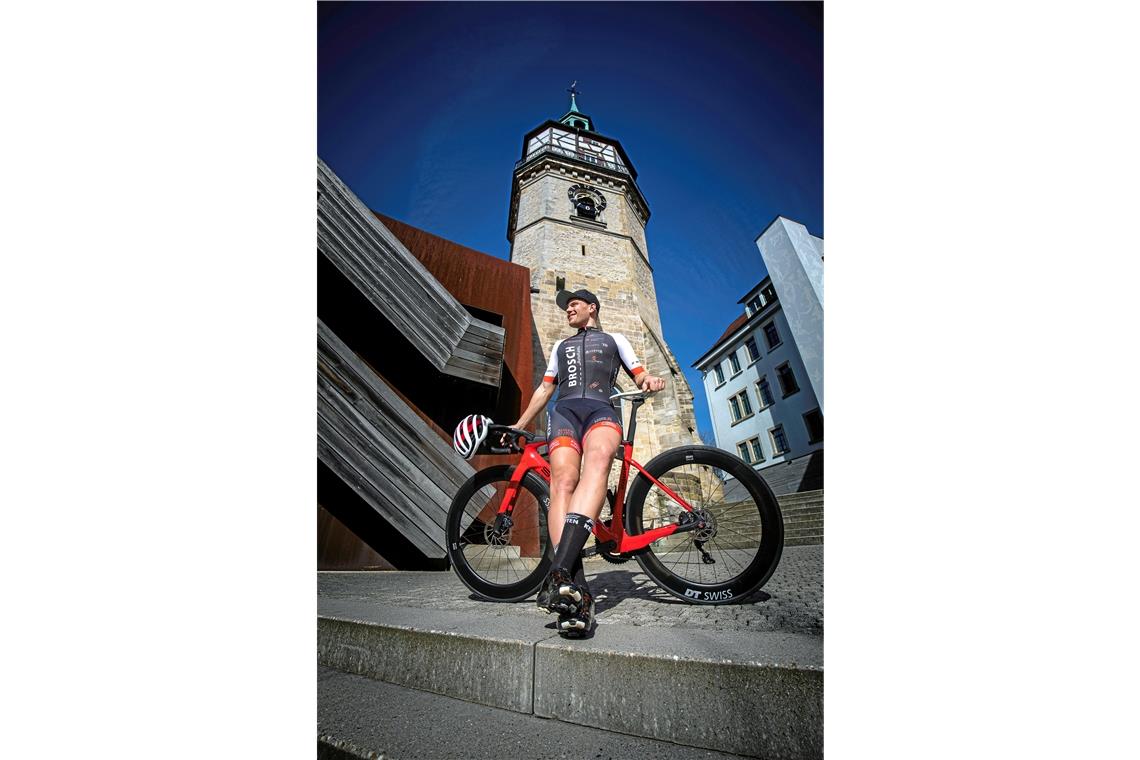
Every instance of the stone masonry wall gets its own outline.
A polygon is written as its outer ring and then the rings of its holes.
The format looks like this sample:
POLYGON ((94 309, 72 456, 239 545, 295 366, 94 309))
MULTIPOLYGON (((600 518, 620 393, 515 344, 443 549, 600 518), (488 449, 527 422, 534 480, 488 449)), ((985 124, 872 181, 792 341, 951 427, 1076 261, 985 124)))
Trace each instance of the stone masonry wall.
MULTIPOLYGON (((564 278, 564 287, 569 290, 585 288, 595 293, 601 302, 600 325, 605 331, 625 334, 647 371, 666 380, 666 390, 651 399, 639 411, 634 457, 643 464, 660 452, 679 445, 698 443, 692 392, 676 360, 664 342, 642 220, 621 182, 551 163, 531 169, 519 181, 520 195, 511 260, 532 270, 532 311, 535 323, 535 387, 539 384, 555 341, 573 334, 555 301, 558 277, 564 278), (588 185, 602 193, 608 206, 598 217, 605 227, 576 220, 568 191, 573 184, 588 185)), ((618 377, 619 390, 632 390, 636 387, 623 372, 618 377)), ((537 422, 539 431, 545 431, 545 414, 537 422)), ((622 417, 628 426, 629 409, 627 404, 622 417)))

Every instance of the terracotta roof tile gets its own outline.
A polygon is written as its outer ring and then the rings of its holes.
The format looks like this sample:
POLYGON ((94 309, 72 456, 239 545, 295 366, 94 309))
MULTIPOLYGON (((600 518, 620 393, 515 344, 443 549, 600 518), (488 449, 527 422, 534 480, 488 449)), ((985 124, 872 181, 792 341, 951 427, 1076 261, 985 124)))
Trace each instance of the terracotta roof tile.
POLYGON ((733 321, 724 332, 713 344, 715 346, 725 339, 738 329, 748 320, 748 314, 741 314, 738 318, 733 321))

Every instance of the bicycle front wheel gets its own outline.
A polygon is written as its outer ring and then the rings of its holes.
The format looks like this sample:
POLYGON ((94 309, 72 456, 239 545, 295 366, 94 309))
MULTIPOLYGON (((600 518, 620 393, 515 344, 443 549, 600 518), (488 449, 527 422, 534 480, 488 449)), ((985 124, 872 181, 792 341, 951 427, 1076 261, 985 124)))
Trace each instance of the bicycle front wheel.
MULTIPOLYGON (((694 513, 706 522, 707 528, 679 533, 657 540, 635 555, 644 572, 666 591, 686 601, 699 604, 725 604, 740 600, 766 584, 780 561, 784 539, 783 521, 774 493, 748 463, 722 450, 703 446, 685 446, 659 454, 645 466, 646 471, 693 507, 694 513)), ((683 507, 641 473, 630 488, 625 519, 627 532, 634 536, 691 517, 683 507)))
POLYGON ((456 495, 449 510, 446 527, 448 557, 454 570, 467 587, 484 598, 497 601, 520 601, 535 593, 548 573, 552 559, 546 516, 549 505, 549 490, 545 481, 533 472, 528 472, 522 480, 510 518, 511 526, 496 525, 496 517, 515 468, 505 464, 479 471, 465 482, 456 495))

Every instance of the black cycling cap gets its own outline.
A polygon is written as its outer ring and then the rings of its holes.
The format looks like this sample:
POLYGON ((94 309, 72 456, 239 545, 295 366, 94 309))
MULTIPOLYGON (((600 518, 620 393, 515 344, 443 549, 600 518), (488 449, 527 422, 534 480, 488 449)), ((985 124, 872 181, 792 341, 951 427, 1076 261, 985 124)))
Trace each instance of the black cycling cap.
POLYGON ((582 300, 589 304, 594 304, 600 312, 600 303, 595 295, 586 289, 581 289, 573 292, 564 290, 559 292, 556 297, 556 302, 561 309, 565 310, 571 300, 577 299, 582 300))

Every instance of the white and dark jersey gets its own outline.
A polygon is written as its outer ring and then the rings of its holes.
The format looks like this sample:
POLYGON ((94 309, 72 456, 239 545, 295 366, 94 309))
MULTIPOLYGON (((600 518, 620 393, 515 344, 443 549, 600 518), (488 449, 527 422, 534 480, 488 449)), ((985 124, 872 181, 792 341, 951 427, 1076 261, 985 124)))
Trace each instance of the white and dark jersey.
POLYGON ((544 382, 558 382, 558 400, 577 398, 597 399, 611 405, 609 397, 612 393, 619 368, 624 368, 631 378, 635 379, 645 370, 635 355, 629 341, 621 333, 607 333, 595 328, 583 328, 575 335, 558 341, 552 351, 549 364, 544 376, 544 382))

